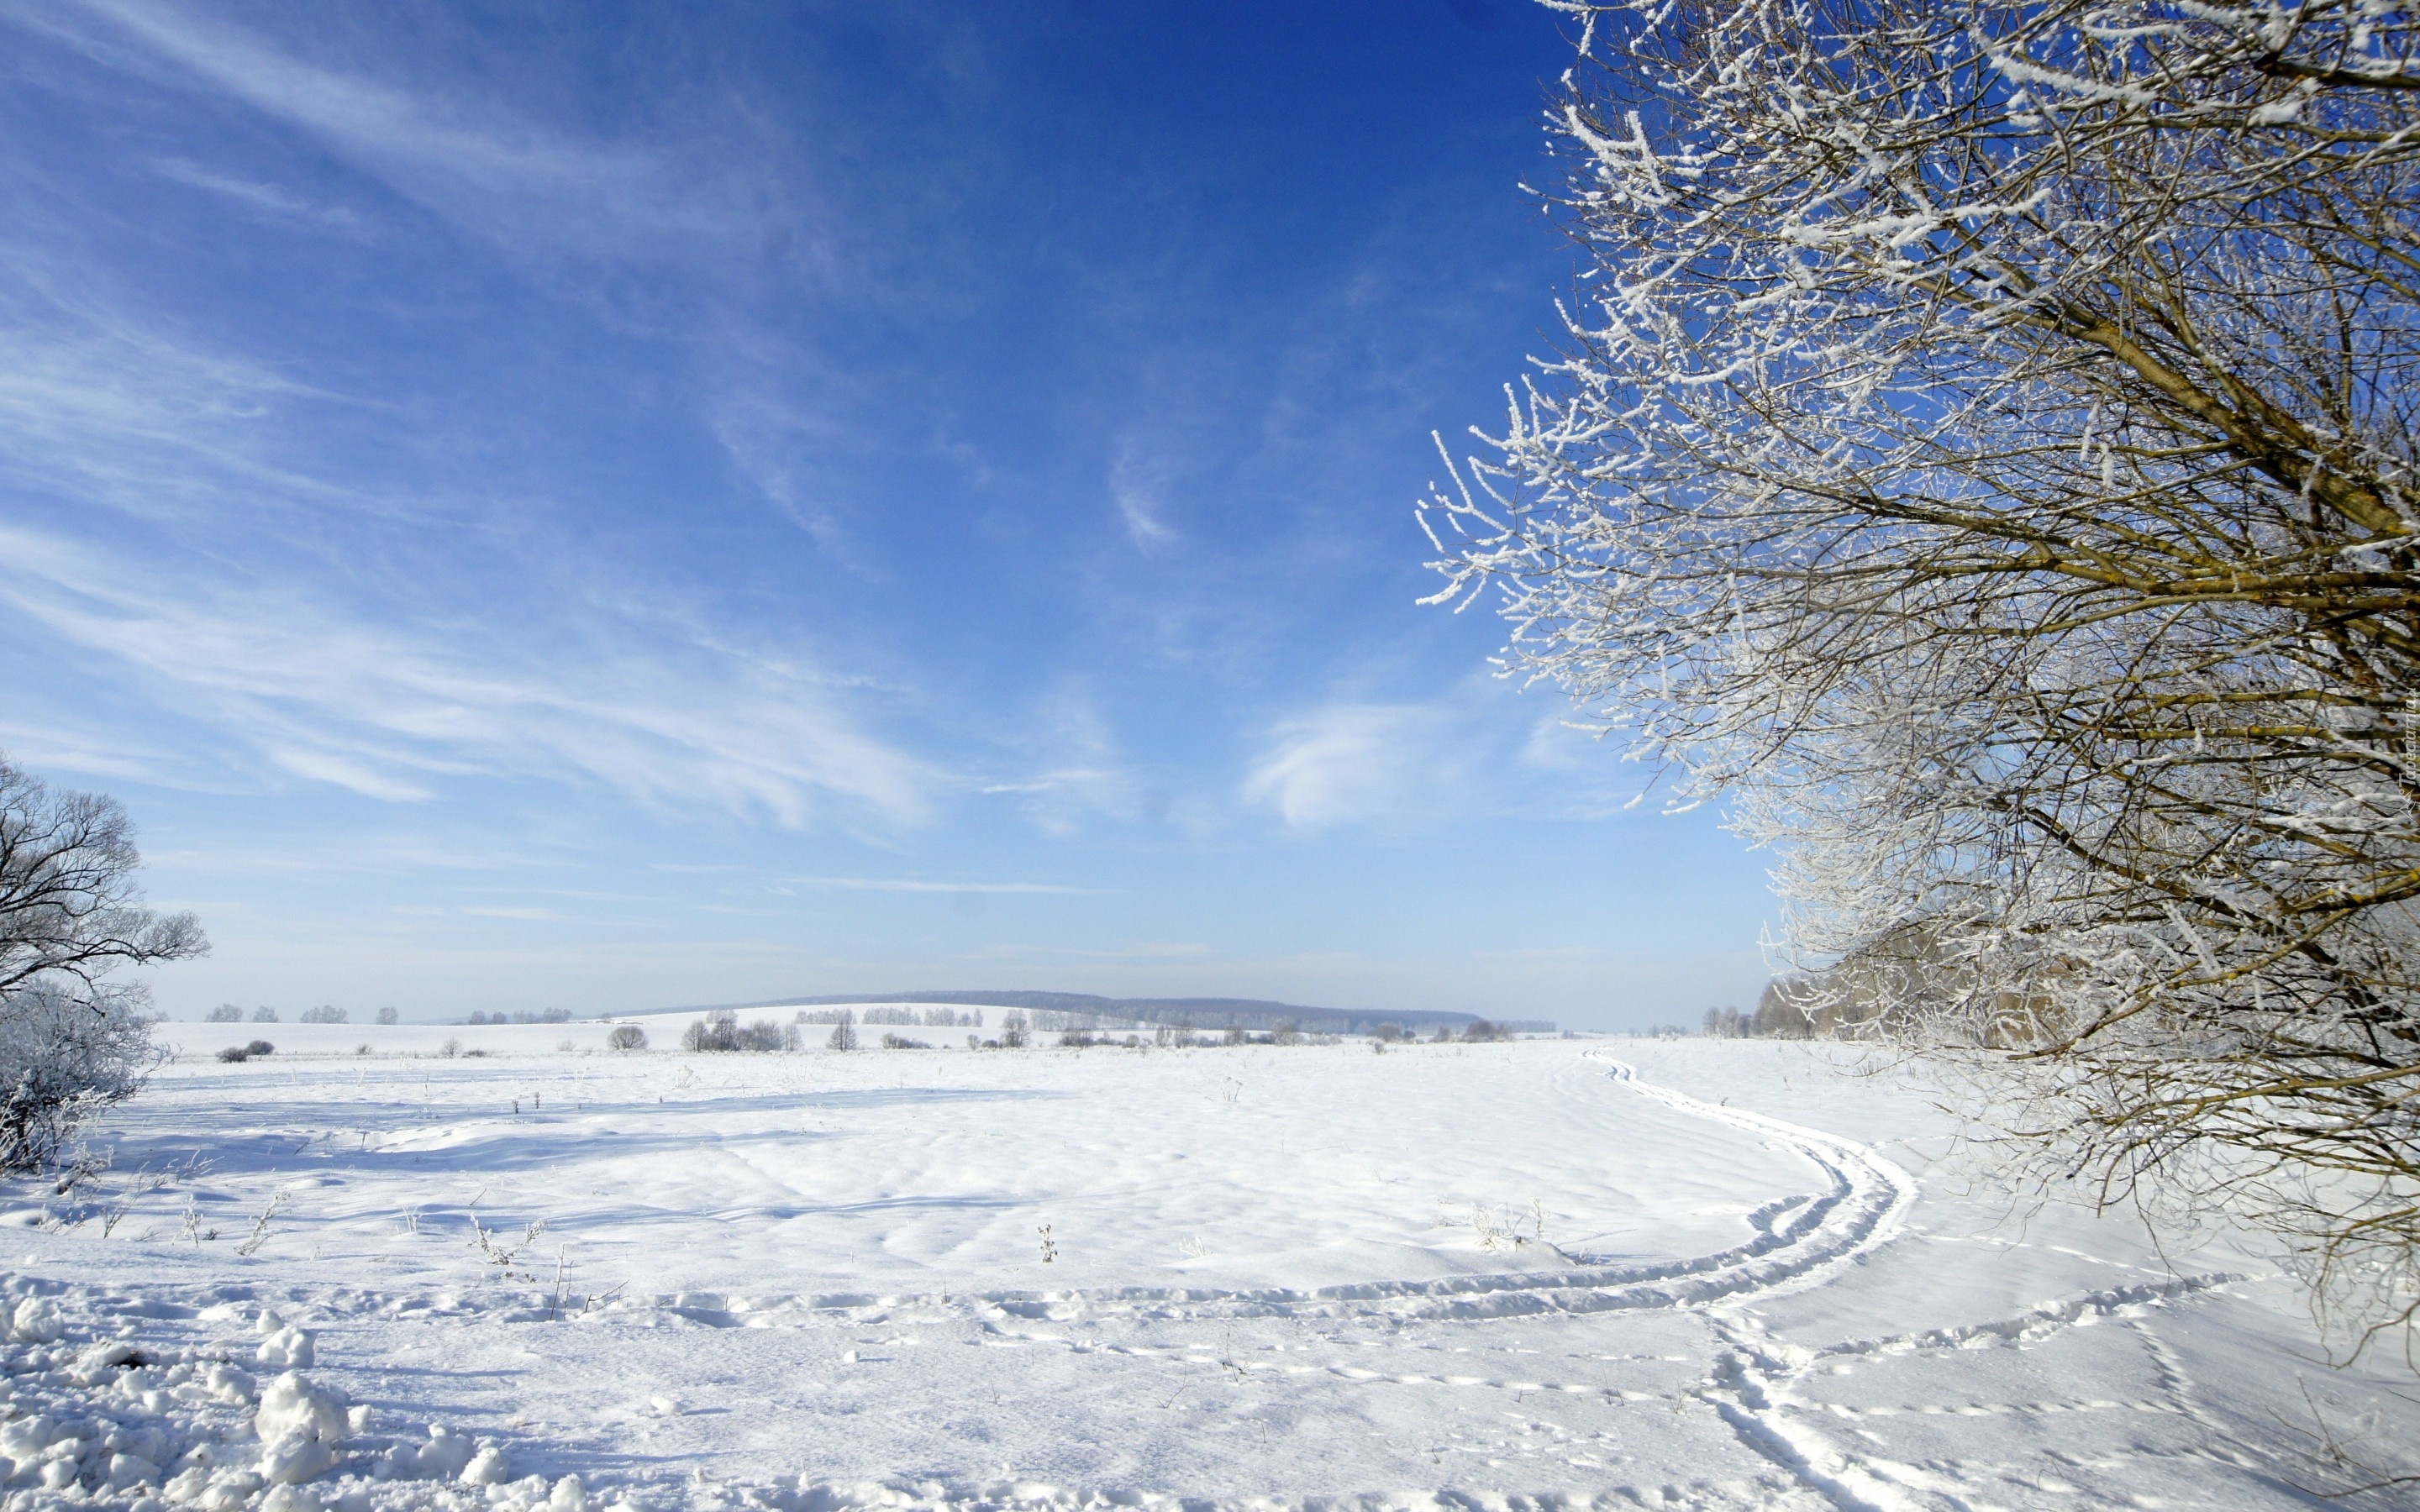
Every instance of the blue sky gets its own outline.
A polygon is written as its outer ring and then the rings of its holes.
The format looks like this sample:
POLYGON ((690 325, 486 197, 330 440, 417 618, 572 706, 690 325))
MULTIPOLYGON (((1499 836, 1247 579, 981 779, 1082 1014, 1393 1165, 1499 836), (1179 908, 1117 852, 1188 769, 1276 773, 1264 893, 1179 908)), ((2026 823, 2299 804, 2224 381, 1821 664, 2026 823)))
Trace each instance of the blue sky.
POLYGON ((0 745, 54 780, 119 794, 142 824, 154 899, 201 912, 216 952, 157 979, 162 1004, 397 1005, 411 1017, 944 986, 1255 995, 1637 1025, 1754 1000, 1767 899, 1760 862, 1701 813, 1623 808, 1645 775, 1567 726, 1559 695, 1490 678, 1498 621, 1434 609, 1412 506, 1439 471, 1428 436, 1495 420, 1575 268, 1521 182, 1542 173, 1540 106, 1567 53, 1552 16, 1508 0, 1320 4, 174 4, 149 0, 0 0, 0 639, 10 671, 0 745))

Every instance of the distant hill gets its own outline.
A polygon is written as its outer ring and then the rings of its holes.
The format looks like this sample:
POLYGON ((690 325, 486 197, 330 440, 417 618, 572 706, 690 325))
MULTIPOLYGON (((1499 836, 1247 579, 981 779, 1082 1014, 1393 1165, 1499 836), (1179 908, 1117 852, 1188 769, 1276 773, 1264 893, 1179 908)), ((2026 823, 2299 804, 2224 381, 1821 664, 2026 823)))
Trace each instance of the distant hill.
MULTIPOLYGON (((1273 1001, 1233 998, 1126 998, 1058 992, 1010 990, 946 990, 872 994, 782 997, 752 1002, 698 1005, 652 1011, 659 1014, 868 1004, 900 1004, 1019 1009, 1032 1012, 1082 1016, 1094 1019, 1187 1026, 1209 1031, 1233 1027, 1265 1031, 1288 1023, 1310 1032, 1367 1033, 1386 1023, 1410 1029, 1431 1029, 1441 1025, 1458 1028, 1480 1020, 1481 1015, 1464 1012, 1407 1010, 1385 1011, 1321 1008, 1273 1001)), ((1540 1020, 1497 1020, 1524 1032, 1553 1032, 1556 1024, 1540 1020)))

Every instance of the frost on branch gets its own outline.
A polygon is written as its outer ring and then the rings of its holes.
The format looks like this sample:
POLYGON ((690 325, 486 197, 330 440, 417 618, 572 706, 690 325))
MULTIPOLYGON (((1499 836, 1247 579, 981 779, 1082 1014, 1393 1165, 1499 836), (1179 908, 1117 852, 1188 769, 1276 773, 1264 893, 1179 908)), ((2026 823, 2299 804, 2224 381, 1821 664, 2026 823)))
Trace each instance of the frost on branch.
POLYGON ((1582 22, 1580 54, 1551 116, 1565 223, 1594 263, 1561 344, 1423 514, 1454 604, 1493 594, 1512 625, 1507 671, 1558 679, 1678 781, 1678 802, 1724 797, 1742 834, 1774 848, 1787 915, 1777 950, 1809 1017, 1988 1067, 1978 1104, 2047 1169, 2087 1174, 2114 1199, 2157 1173, 2165 1191, 2240 1201, 2299 1242, 2330 1297, 2365 1320, 2409 1321, 2420 1294, 2420 1018, 2412 962, 2420 856, 2420 556, 2415 556, 2413 363, 2420 354, 2420 28, 2396 0, 2304 6, 1785 0, 1599 6, 1555 2, 1582 22))

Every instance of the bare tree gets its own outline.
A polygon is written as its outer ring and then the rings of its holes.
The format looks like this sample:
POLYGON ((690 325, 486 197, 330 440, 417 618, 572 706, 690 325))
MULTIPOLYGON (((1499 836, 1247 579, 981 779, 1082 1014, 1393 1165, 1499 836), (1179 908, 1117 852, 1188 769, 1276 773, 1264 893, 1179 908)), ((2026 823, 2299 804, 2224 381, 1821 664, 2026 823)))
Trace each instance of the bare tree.
POLYGON ((202 954, 208 946, 195 917, 187 912, 162 917, 143 907, 134 874, 140 864, 132 825, 120 804, 105 795, 56 791, 0 755, 0 1004, 40 979, 70 980, 88 988, 117 968, 184 959, 202 954))
POLYGON ((1507 669, 1559 679, 1673 776, 1682 803, 1725 795, 1741 832, 1776 849, 1798 1006, 1986 1067, 1990 1116, 2052 1169, 2088 1173, 2106 1200, 2164 1189, 2243 1202, 2299 1242, 2329 1294, 2372 1321, 2411 1319, 2420 1295, 2420 1021, 2411 964, 2420 877, 2420 562, 2413 544, 2414 362, 2420 359, 2420 32, 2399 0, 2007 5, 1977 0, 1718 0, 1681 6, 1545 0, 1577 21, 1580 56, 1555 113, 1565 222, 1595 264, 1560 358, 1544 363, 1491 446, 1427 512, 1457 602, 1495 584, 1515 626, 1507 669))
POLYGON ((160 916, 143 907, 134 873, 141 861, 124 809, 106 796, 54 790, 0 756, 0 1172, 30 1169, 48 1161, 86 1111, 132 1095, 149 1057, 145 990, 103 980, 118 968, 191 958, 207 950, 207 942, 193 914, 160 916))

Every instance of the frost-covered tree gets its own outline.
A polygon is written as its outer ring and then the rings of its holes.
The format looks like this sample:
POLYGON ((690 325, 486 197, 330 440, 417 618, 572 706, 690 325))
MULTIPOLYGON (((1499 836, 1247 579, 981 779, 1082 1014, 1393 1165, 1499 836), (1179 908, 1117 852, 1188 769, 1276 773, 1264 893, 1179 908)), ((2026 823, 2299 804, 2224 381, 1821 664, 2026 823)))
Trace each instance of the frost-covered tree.
POLYGON ((48 1166, 83 1119, 94 1111, 133 1096, 155 1058, 142 995, 112 982, 75 992, 47 981, 27 986, 9 997, 0 1024, 0 1172, 25 1172, 48 1166))
POLYGON ((145 989, 105 980, 115 970, 199 956, 208 944, 193 914, 159 915, 144 907, 134 874, 141 862, 123 807, 108 796, 54 790, 0 755, 0 1172, 30 1169, 48 1162, 85 1112, 132 1095, 150 1057, 145 989))
POLYGON ((1564 221, 1592 263, 1559 356, 1543 364, 1495 439, 1427 511, 1456 602, 1496 586, 1514 626, 1508 669, 1560 680, 1673 778, 1682 802, 1724 796, 1742 833, 1774 846, 1788 915, 1779 949, 1803 1011, 1988 1067, 1989 1113, 2049 1168, 2090 1175, 2109 1199, 2144 1188, 2240 1198, 2302 1243, 2336 1298, 2407 1321, 2420 1297, 2420 1028, 2412 950, 2420 874, 2420 578, 2413 495, 2420 290, 2420 32, 2403 0, 1990 3, 1986 0, 1545 0, 1574 17, 1580 55, 1552 113, 1564 221))

